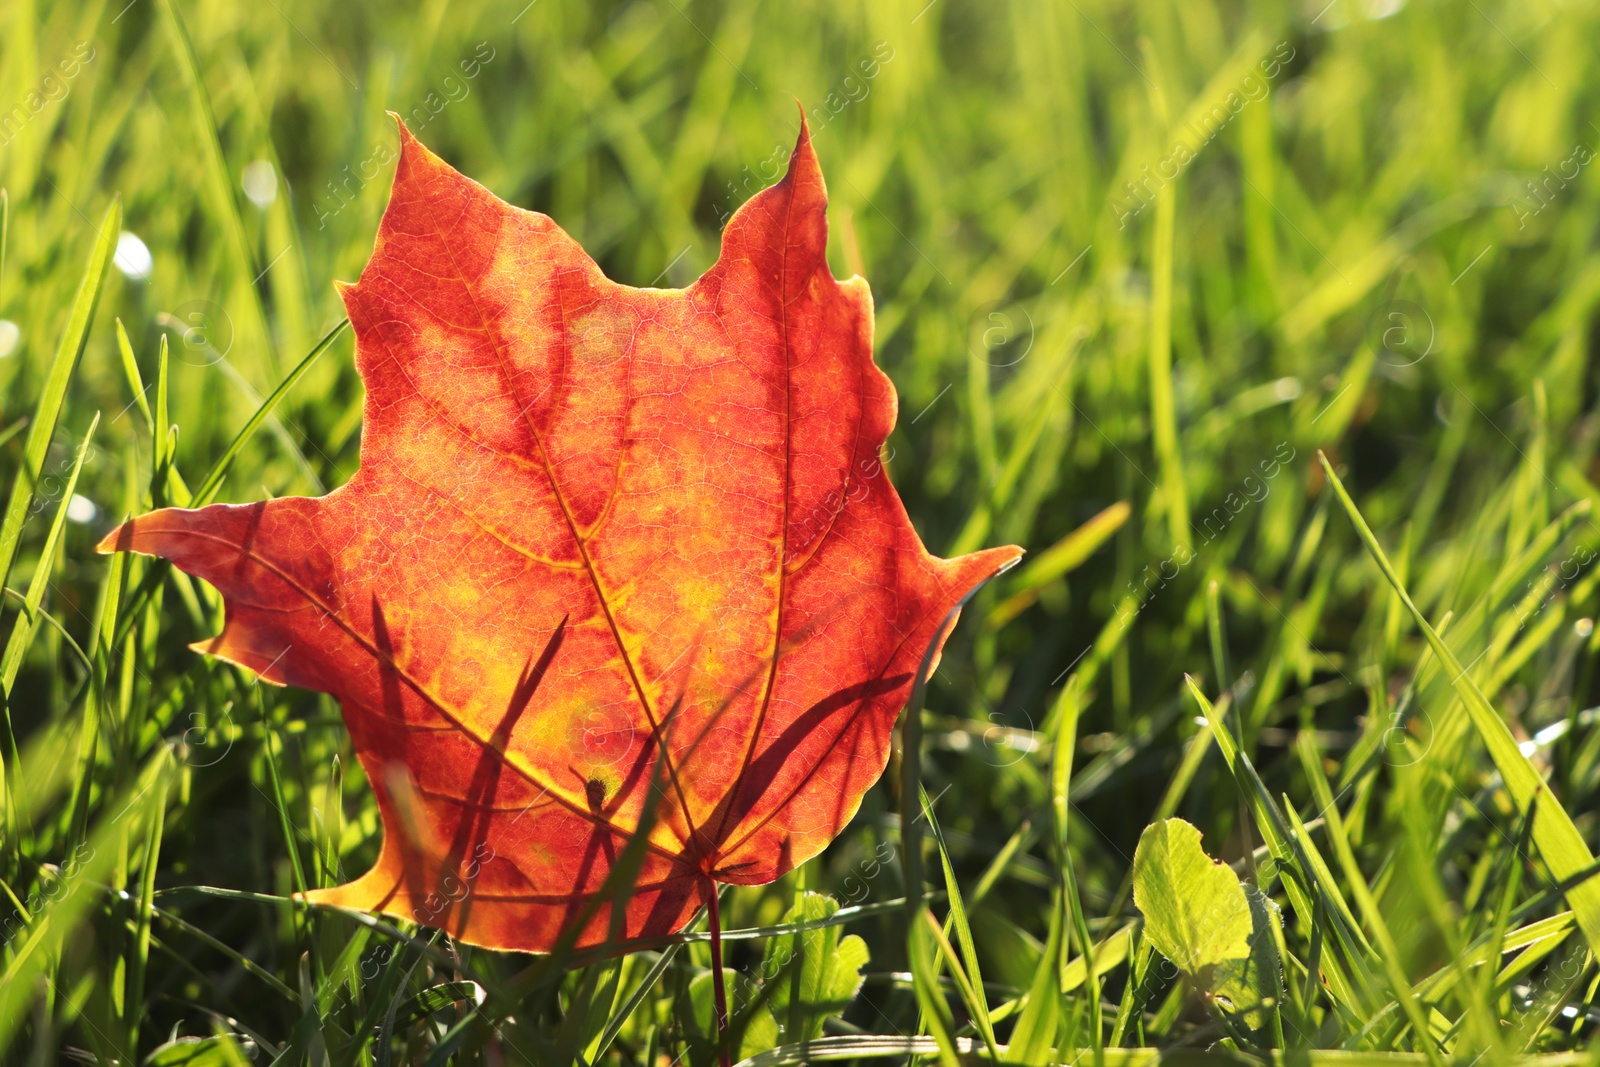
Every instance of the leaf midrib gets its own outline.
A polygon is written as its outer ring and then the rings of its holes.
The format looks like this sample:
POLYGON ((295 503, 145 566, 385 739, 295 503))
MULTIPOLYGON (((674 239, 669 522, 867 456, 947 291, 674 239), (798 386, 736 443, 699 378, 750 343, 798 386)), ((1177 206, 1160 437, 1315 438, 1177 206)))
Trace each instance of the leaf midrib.
MULTIPOLYGON (((579 534, 571 509, 558 483, 542 436, 518 393, 496 335, 478 302, 473 287, 458 263, 429 201, 423 200, 422 207, 468 299, 495 356, 496 363, 509 395, 515 404, 538 452, 545 476, 587 573, 597 601, 610 629, 617 649, 651 729, 661 761, 665 767, 684 816, 688 840, 682 844, 686 852, 695 845, 696 828, 664 734, 623 640, 588 551, 586 542, 579 534)), ((405 373, 403 366, 396 360, 396 365, 405 373)), ((407 372, 406 378, 416 384, 407 372)))

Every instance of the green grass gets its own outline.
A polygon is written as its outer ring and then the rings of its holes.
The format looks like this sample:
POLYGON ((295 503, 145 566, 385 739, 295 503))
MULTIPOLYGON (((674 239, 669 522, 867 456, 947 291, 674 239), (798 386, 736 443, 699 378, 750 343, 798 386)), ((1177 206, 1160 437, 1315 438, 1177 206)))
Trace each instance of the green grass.
POLYGON ((1600 525, 1600 381, 1591 360, 1600 332, 1600 5, 1588 0, 1325 0, 714 3, 687 0, 381 3, 9 0, 0 11, 0 415, 3 755, 0 832, 0 1063, 714 1064, 708 939, 696 931, 615 959, 514 957, 460 946, 433 931, 306 909, 290 895, 364 871, 380 843, 376 809, 330 698, 270 688, 186 649, 219 625, 216 595, 155 561, 93 553, 118 518, 159 505, 325 492, 358 465, 361 391, 332 281, 356 277, 369 254, 394 160, 394 109, 432 149, 509 201, 551 214, 621 282, 681 286, 714 262, 721 219, 777 172, 805 105, 829 184, 834 272, 866 276, 877 300, 877 356, 901 394, 889 468, 921 534, 937 552, 1019 542, 1031 557, 970 603, 899 757, 832 848, 772 886, 729 889, 721 902, 739 1051, 767 1064, 854 1057, 1132 1064, 1205 1058, 1310 1065, 1600 1062, 1600 901, 1593 850, 1600 839, 1600 525), (1148 824, 1182 817, 1242 879, 1254 923, 1250 972, 1180 974, 1142 935, 1132 856, 1148 824), (146 279, 106 262, 125 230, 154 257, 146 279), (1245 101, 1210 140, 1194 132, 1232 91, 1245 101))

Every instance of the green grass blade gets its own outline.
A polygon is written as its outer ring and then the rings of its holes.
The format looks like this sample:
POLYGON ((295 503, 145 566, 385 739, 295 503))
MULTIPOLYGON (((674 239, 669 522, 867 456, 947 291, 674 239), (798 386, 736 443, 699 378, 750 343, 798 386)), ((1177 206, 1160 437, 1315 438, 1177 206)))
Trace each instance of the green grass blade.
POLYGON ((138 1049, 139 1028, 143 1017, 144 994, 151 938, 151 918, 153 911, 153 899, 164 826, 164 805, 154 804, 151 808, 143 847, 141 851, 139 888, 131 938, 127 952, 126 975, 126 990, 124 994, 126 1045, 130 1048, 138 1049))
MULTIPOLYGON (((1525 815, 1534 808, 1532 839, 1542 859, 1556 878, 1563 879, 1593 865, 1595 860, 1577 827, 1528 759, 1521 752, 1514 736, 1474 681, 1413 602, 1377 540, 1324 454, 1318 456, 1330 483, 1365 546, 1409 611, 1443 668, 1448 671, 1451 683, 1484 743, 1515 805, 1525 815)), ((1566 890, 1568 900, 1591 951, 1600 952, 1600 883, 1591 878, 1566 890)))
POLYGON ((66 526, 68 509, 76 488, 99 418, 97 414, 79 447, 65 486, 61 493, 61 501, 40 553, 40 561, 29 584, 22 610, 14 624, 11 635, 0 658, 0 686, 8 699, 24 656, 31 645, 38 626, 43 599, 51 584, 51 578, 63 533, 66 526))
POLYGON ((1083 564, 1126 522, 1132 510, 1126 501, 1118 501, 1103 510, 1064 536, 1020 568, 1015 577, 1006 583, 1001 591, 1005 598, 990 613, 987 620, 991 626, 998 626, 1010 621, 1037 601, 1040 589, 1060 579, 1083 564))
POLYGON ((230 467, 243 448, 289 392, 348 325, 348 320, 341 320, 317 344, 265 400, 215 463, 194 493, 191 507, 201 507, 209 503, 219 489, 230 467))
POLYGON ((22 532, 36 495, 45 460, 65 402, 68 385, 82 354, 121 227, 121 200, 114 201, 104 217, 59 344, 46 375, 45 385, 34 410, 24 448, 23 461, 14 479, 3 522, 0 522, 0 586, 7 582, 20 544, 22 532))
POLYGON ((30 918, 25 933, 19 934, 0 976, 0 1057, 4 1057, 41 985, 48 982, 63 946, 70 937, 83 936, 82 926, 119 858, 120 845, 131 828, 141 826, 155 806, 164 802, 172 766, 165 749, 149 762, 126 795, 115 799, 106 815, 72 855, 76 860, 73 877, 64 877, 62 892, 30 918))
POLYGON ((645 999, 651 992, 671 965, 682 946, 673 944, 660 953, 637 985, 611 1016, 606 1025, 588 1051, 589 1062, 598 1063, 609 1049, 612 1043, 645 999))
POLYGON ((923 909, 908 935, 908 955, 914 990, 924 1025, 932 1032, 942 1067, 960 1067, 956 1045, 954 1020, 940 985, 941 959, 947 959, 953 970, 958 970, 953 951, 946 954, 942 930, 930 911, 923 909))
MULTIPOLYGON (((0 728, 3 732, 3 755, 0 759, 0 796, 6 805, 4 827, 10 848, 21 848, 18 836, 21 825, 29 821, 26 811, 31 799, 16 789, 11 776, 2 771, 8 761, 11 768, 20 768, 21 761, 11 715, 11 694, 24 658, 33 642, 44 614, 42 606, 56 563, 69 509, 99 418, 97 413, 79 447, 58 507, 10 637, 0 658, 0 728)), ((94 671, 91 656, 90 675, 94 671)))
POLYGON ((1400 950, 1384 918, 1382 909, 1367 883, 1348 840, 1336 798, 1332 798, 1321 811, 1326 823, 1328 836, 1345 877, 1345 882, 1355 896, 1363 917, 1377 944, 1377 956, 1390 983, 1392 991, 1410 1021, 1415 1043, 1419 1045, 1433 1067, 1440 1067, 1443 1062, 1438 1048, 1434 1042, 1420 1003, 1412 992, 1412 985, 1402 969, 1400 950))
POLYGON ((1027 1001, 1012 1032, 1009 1051, 1017 1061, 1028 1065, 1046 1063, 1055 1046, 1060 1026, 1063 998, 1060 991, 1058 962, 1061 956, 1064 933, 1064 904, 1060 890, 1053 894, 1046 943, 1027 994, 1027 1001))
POLYGON ((115 322, 118 350, 122 368, 134 398, 132 403, 136 406, 144 418, 147 429, 153 429, 155 424, 147 396, 148 388, 143 382, 136 358, 122 320, 118 318, 115 322))
MULTIPOLYGON (((1210 729, 1200 729, 1190 739, 1178 768, 1175 772, 1152 818, 1152 822, 1162 821, 1175 815, 1211 745, 1212 735, 1210 729)), ((1119 918, 1131 897, 1133 884, 1133 872, 1130 865, 1107 913, 1113 918, 1119 918)))
POLYGON ((1190 520, 1187 486, 1179 444, 1173 385, 1171 348, 1172 344, 1174 249, 1176 202, 1175 183, 1164 183, 1156 195, 1155 218, 1152 236, 1151 269, 1152 290, 1148 350, 1148 364, 1151 430, 1160 470, 1162 506, 1166 516, 1173 548, 1190 545, 1190 520))
POLYGON ((234 190, 234 182, 220 143, 214 111, 200 71, 190 35, 174 0, 160 0, 161 11, 187 92, 204 159, 204 187, 214 215, 221 227, 234 260, 233 275, 235 287, 243 293, 241 298, 248 308, 254 340, 264 355, 268 372, 276 375, 277 365, 264 307, 255 283, 244 281, 257 275, 234 190))
POLYGON ((1232 683, 1228 662, 1226 628, 1221 599, 1219 582, 1214 578, 1207 582, 1205 597, 1207 632, 1212 654, 1213 668, 1216 673, 1215 685, 1218 692, 1226 691, 1232 683))
MULTIPOLYGON (((961 960, 964 964, 964 975, 957 981, 967 983, 962 986, 963 996, 969 998, 968 1009, 980 1033, 992 1052, 995 1046, 995 1038, 989 1005, 985 991, 975 943, 955 872, 951 864, 949 851, 925 790, 920 793, 923 814, 929 825, 940 857, 950 908, 947 925, 953 925, 961 951, 961 960)), ((947 937, 941 929, 940 939, 947 937)), ((941 940, 942 945, 948 945, 947 941, 941 940)))
POLYGON ((1076 749, 1078 724, 1081 710, 1081 678, 1075 674, 1069 678, 1059 695, 1051 716, 1054 722, 1054 731, 1051 767, 1051 801, 1058 855, 1066 850, 1070 817, 1070 799, 1073 763, 1076 749))
POLYGON ((26 417, 20 417, 2 430, 0 430, 0 447, 7 443, 27 426, 29 421, 26 417))
POLYGON ((1364 981, 1365 961, 1358 933, 1345 924, 1342 917, 1349 909, 1341 904, 1336 885, 1316 867, 1247 757, 1236 746, 1234 735, 1222 717, 1222 710, 1207 699, 1191 678, 1188 682, 1190 692, 1209 723, 1213 737, 1239 787, 1250 802, 1273 859, 1281 867, 1283 889, 1300 917, 1321 932, 1326 924, 1347 961, 1355 965, 1348 976, 1335 960, 1324 960, 1324 976, 1337 1004, 1355 1020, 1369 1017, 1377 1000, 1364 981))

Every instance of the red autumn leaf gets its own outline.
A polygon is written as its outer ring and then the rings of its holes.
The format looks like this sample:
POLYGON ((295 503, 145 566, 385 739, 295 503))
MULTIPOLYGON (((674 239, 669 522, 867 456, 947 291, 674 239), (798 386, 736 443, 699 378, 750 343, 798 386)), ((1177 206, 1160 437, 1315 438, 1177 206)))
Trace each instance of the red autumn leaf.
MULTIPOLYGON (((360 470, 327 497, 155 511, 114 530, 99 547, 159 555, 219 588, 228 608, 223 633, 195 647, 273 680, 335 694, 380 808, 385 834, 377 865, 352 883, 311 893, 311 900, 418 920, 480 945, 541 952, 583 915, 660 790, 621 933, 635 938, 677 931, 720 883, 765 884, 818 853, 841 831, 887 763, 892 728, 924 655, 963 596, 1021 552, 1007 547, 942 561, 924 549, 878 459, 897 410, 894 389, 871 359, 872 303, 864 280, 835 281, 826 264, 825 184, 804 128, 784 180, 754 197, 727 223, 719 262, 687 290, 635 289, 614 283, 549 217, 510 206, 424 149, 401 124, 401 157, 372 258, 357 285, 341 287, 367 392, 360 470)), ((578 945, 605 939, 612 916, 590 907, 578 945)))

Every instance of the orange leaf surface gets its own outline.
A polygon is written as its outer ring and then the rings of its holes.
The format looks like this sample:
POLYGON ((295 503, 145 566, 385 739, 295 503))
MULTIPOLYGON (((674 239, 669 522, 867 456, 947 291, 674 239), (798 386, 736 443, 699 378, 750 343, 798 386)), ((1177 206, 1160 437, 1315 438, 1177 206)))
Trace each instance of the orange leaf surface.
POLYGON ((679 930, 720 883, 765 884, 821 851, 848 822, 889 759, 891 730, 922 660, 964 595, 1021 553, 1005 547, 944 561, 925 550, 878 460, 896 414, 895 390, 872 360, 872 302, 864 280, 835 281, 826 264, 825 184, 804 128, 784 180, 751 199, 726 225, 719 262, 687 290, 634 289, 616 283, 549 217, 510 206, 424 149, 401 124, 401 157, 373 255, 358 284, 342 287, 366 392, 360 470, 328 496, 150 512, 111 532, 99 547, 160 555, 219 589, 227 603, 224 631, 195 647, 284 683, 336 695, 382 814, 385 838, 375 867, 351 883, 310 893, 311 900, 418 920, 482 946, 545 952, 565 930, 582 946, 607 938, 610 906, 589 907, 622 849, 644 826, 643 861, 617 929, 631 939, 679 930))

